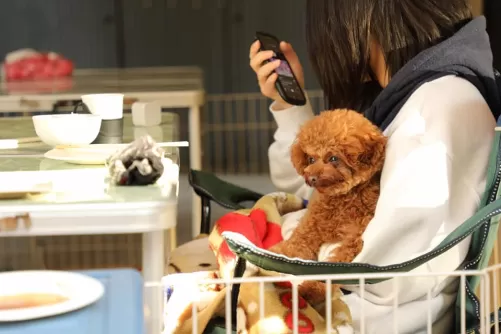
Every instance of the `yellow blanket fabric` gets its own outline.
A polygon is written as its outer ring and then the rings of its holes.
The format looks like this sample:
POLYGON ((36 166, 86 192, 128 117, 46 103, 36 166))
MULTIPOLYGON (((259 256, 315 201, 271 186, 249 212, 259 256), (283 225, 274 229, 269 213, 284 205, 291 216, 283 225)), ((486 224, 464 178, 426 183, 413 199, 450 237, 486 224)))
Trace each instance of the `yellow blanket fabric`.
MULTIPOLYGON (((274 193, 265 196, 258 201, 252 209, 242 210, 227 214, 218 220, 209 238, 209 244, 217 259, 219 267, 218 271, 176 274, 166 276, 163 282, 165 294, 164 327, 164 334, 185 334, 192 333, 195 324, 197 333, 204 333, 211 319, 225 316, 225 299, 228 287, 223 284, 199 284, 202 279, 232 279, 237 257, 229 250, 221 234, 226 231, 240 233, 259 247, 267 249, 281 240, 281 223, 283 215, 302 209, 307 205, 303 200, 294 195, 283 193, 274 193), (196 316, 192 313, 196 309, 196 316)), ((293 303, 292 285, 288 282, 263 284, 247 282, 241 285, 237 310, 237 320, 236 333, 276 334, 291 333, 294 324, 292 307, 293 303), (260 303, 260 287, 264 288, 263 303, 260 303)), ((299 296, 298 301, 298 333, 326 333, 325 304, 312 306, 299 296)), ((339 289, 332 292, 331 306, 332 334, 353 333, 351 314, 347 306, 340 298, 342 294, 339 289)), ((266 272, 256 267, 246 271, 246 276, 284 276, 279 273, 266 272)))

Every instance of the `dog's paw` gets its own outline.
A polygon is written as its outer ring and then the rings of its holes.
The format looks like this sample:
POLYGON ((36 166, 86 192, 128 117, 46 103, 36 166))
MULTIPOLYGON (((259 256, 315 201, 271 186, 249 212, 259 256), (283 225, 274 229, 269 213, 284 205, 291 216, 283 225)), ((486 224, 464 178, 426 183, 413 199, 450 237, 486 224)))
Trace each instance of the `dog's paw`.
POLYGON ((322 245, 319 251, 317 260, 321 262, 330 262, 332 261, 328 261, 336 256, 336 251, 341 245, 342 244, 338 242, 336 243, 326 243, 322 245))
POLYGON ((283 246, 284 242, 283 241, 277 244, 276 244, 267 250, 275 254, 283 254, 283 246))

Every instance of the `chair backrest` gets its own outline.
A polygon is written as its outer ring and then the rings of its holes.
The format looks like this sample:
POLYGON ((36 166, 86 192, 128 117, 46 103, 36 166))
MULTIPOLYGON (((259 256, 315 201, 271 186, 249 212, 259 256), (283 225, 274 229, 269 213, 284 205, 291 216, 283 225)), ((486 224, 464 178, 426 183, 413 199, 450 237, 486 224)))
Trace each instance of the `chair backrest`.
MULTIPOLYGON (((472 233, 470 247, 465 261, 460 269, 467 270, 478 270, 485 269, 488 265, 494 246, 497 241, 500 214, 496 214, 488 222, 472 233)), ((491 151, 487 175, 486 189, 483 195, 479 209, 479 212, 487 206, 500 199, 501 195, 500 187, 501 179, 501 116, 497 123, 493 145, 491 151)), ((475 328, 479 323, 479 317, 481 304, 475 294, 476 289, 480 281, 480 277, 476 275, 466 278, 466 315, 465 313, 467 328, 475 328)), ((456 305, 456 332, 460 332, 461 317, 463 313, 461 309, 461 295, 458 294, 456 305)))
MULTIPOLYGON (((469 251, 464 263, 460 269, 467 270, 478 270, 485 269, 488 265, 494 246, 497 240, 500 215, 497 214, 490 219, 489 223, 483 225, 472 234, 469 251)), ((501 178, 501 116, 497 121, 494 140, 489 160, 489 164, 486 179, 486 187, 479 208, 479 212, 488 205, 493 203, 501 198, 501 192, 500 188, 501 178)), ((466 323, 471 325, 466 327, 472 328, 472 324, 478 324, 481 304, 475 294, 477 288, 480 281, 480 277, 476 275, 466 278, 466 323)), ((456 304, 456 331, 460 332, 461 314, 461 297, 458 293, 456 304)), ((495 79, 501 96, 501 74, 495 69, 495 79)))

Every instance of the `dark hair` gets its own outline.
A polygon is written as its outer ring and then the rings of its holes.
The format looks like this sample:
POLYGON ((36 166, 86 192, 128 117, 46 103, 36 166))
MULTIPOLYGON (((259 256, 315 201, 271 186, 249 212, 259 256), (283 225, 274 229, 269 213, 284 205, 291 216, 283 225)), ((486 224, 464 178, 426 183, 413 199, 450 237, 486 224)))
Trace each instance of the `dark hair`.
POLYGON ((379 44, 386 61, 390 78, 410 60, 422 51, 453 35, 459 28, 472 19, 472 14, 467 0, 308 0, 307 5, 306 32, 309 56, 324 93, 328 109, 343 108, 359 109, 375 97, 373 89, 367 90, 368 85, 364 83, 368 76, 375 80, 369 64, 370 46, 371 37, 379 44))

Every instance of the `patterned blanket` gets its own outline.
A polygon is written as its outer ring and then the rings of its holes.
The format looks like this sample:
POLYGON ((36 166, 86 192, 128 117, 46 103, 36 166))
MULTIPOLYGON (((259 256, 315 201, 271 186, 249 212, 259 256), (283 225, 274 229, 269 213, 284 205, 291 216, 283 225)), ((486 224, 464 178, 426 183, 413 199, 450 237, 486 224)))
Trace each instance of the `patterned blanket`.
MULTIPOLYGON (((196 324, 196 333, 203 333, 210 320, 213 318, 225 315, 225 300, 227 287, 223 285, 199 285, 201 279, 232 278, 237 259, 224 240, 222 233, 226 231, 240 233, 259 247, 266 249, 282 240, 281 222, 284 215, 305 208, 306 202, 296 196, 283 193, 273 193, 263 197, 250 209, 233 212, 222 217, 216 224, 209 238, 210 247, 216 256, 219 267, 218 271, 168 275, 164 279, 165 300, 164 321, 164 334, 193 333, 193 324, 196 324), (197 310, 194 318, 193 310, 197 310)), ((293 324, 292 301, 292 285, 288 282, 283 283, 264 283, 264 310, 260 310, 260 283, 245 283, 241 285, 237 311, 237 333, 257 333, 272 334, 291 333, 293 324)), ((300 296, 298 302, 298 319, 299 333, 326 333, 325 305, 310 305, 300 296)), ((346 304, 340 298, 342 293, 338 290, 332 292, 331 308, 332 312, 332 333, 336 334, 352 333, 351 314, 346 304)), ((280 276, 282 274, 267 272, 248 266, 245 276, 280 276)))

